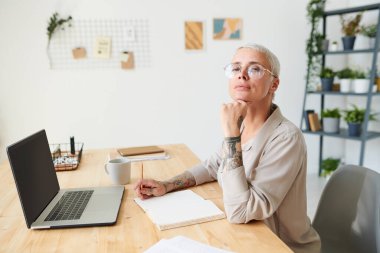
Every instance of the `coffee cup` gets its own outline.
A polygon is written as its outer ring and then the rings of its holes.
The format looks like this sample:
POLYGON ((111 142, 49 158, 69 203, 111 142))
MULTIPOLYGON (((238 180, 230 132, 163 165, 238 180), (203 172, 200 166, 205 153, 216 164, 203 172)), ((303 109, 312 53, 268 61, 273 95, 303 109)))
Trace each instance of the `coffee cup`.
POLYGON ((115 159, 112 159, 108 161, 105 165, 105 171, 110 177, 114 184, 123 185, 130 183, 131 169, 131 164, 130 160, 119 158, 115 159))

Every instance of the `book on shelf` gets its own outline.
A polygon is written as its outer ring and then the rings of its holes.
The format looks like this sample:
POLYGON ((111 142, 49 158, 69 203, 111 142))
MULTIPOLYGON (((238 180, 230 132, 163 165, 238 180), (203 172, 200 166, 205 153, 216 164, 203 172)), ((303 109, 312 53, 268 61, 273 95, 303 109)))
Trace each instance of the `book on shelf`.
POLYGON ((172 192, 159 197, 142 200, 138 198, 133 199, 141 207, 152 221, 157 226, 159 230, 164 230, 206 222, 225 218, 225 214, 210 200, 206 200, 192 191, 190 190, 181 190, 183 191, 172 192))
POLYGON ((309 118, 309 114, 315 113, 314 112, 314 110, 306 110, 304 111, 304 115, 306 130, 310 131, 311 130, 310 125, 309 118))
POLYGON ((312 132, 320 131, 321 129, 321 125, 318 117, 318 113, 311 113, 308 115, 310 127, 312 132))

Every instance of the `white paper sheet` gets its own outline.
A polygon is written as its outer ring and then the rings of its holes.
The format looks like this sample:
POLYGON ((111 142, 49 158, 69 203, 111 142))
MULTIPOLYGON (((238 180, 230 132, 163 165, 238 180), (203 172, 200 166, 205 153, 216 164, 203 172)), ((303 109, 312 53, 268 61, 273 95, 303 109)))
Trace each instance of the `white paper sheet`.
POLYGON ((183 236, 178 236, 171 239, 162 239, 144 252, 147 253, 195 253, 193 252, 200 253, 231 253, 231 251, 220 249, 188 238, 183 236))
POLYGON ((205 222, 213 220, 225 218, 225 214, 210 200, 205 200, 201 197, 190 190, 182 190, 184 191, 172 192, 160 197, 156 197, 144 200, 135 197, 135 202, 143 209, 153 222, 157 225, 160 230, 162 230, 205 222))

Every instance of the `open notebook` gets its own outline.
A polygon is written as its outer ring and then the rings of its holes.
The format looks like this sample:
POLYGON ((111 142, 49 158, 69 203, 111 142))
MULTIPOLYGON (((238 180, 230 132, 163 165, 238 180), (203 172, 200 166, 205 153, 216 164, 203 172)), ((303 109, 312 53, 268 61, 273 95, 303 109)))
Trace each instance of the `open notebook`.
POLYGON ((135 197, 135 202, 141 207, 160 230, 164 230, 184 226, 225 218, 225 214, 210 200, 206 200, 190 190, 184 190, 166 194, 160 197, 156 197, 144 200, 135 197))

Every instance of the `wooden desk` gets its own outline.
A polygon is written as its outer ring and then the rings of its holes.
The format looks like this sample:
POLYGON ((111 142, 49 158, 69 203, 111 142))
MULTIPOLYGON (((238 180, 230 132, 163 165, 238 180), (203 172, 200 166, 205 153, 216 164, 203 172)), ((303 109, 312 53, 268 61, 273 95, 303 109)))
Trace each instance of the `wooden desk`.
MULTIPOLYGON (((237 252, 293 252, 263 223, 258 221, 247 224, 229 224, 226 219, 163 231, 159 231, 142 210, 133 201, 134 196, 133 184, 140 178, 141 162, 132 163, 131 184, 126 185, 121 207, 116 225, 112 226, 64 229, 40 230, 31 230, 27 229, 14 181, 8 162, 4 162, 0 167, 0 252, 97 252, 142 252, 163 238, 171 238, 178 235, 182 235, 213 246, 237 252)), ((104 165, 110 152, 116 151, 109 149, 107 150, 85 150, 79 167, 77 171, 57 172, 61 188, 96 186, 107 186, 113 184, 104 172, 104 165)), ((159 161, 144 161, 144 176, 162 180, 181 172, 199 162, 198 158, 184 145, 168 145, 162 147, 169 153, 171 159, 159 161)), ((222 193, 217 183, 211 183, 192 188, 197 193, 207 199, 211 199, 220 208, 224 210, 222 202, 222 193)))

